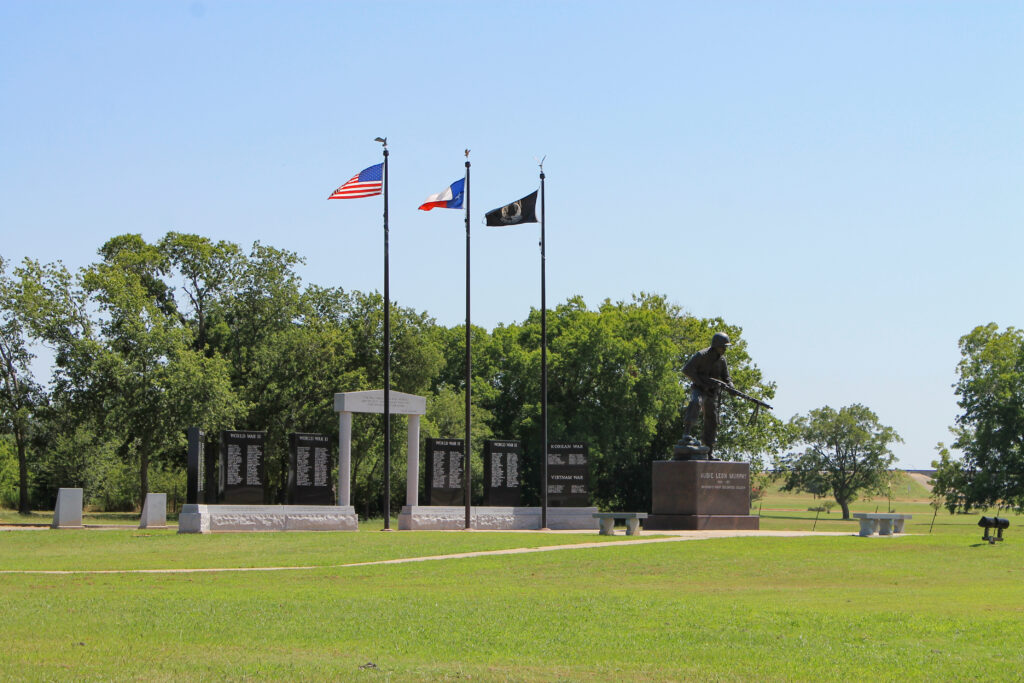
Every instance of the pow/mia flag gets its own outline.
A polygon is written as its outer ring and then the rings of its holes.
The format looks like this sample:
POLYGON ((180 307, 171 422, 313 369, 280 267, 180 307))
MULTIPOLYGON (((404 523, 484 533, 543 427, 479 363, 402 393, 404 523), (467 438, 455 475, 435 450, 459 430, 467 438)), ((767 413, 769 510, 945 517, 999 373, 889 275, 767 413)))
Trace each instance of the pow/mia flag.
POLYGON ((536 204, 538 196, 538 190, 519 200, 485 213, 485 219, 486 225, 499 227, 515 225, 523 223, 538 222, 536 214, 536 204))

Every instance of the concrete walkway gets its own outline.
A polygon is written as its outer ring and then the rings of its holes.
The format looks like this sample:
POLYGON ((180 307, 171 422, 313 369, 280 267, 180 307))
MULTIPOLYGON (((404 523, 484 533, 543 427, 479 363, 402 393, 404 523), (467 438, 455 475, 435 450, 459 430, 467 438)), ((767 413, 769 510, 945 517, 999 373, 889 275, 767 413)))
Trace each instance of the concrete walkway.
MULTIPOLYGON (((537 547, 529 547, 403 558, 343 564, 263 567, 164 569, 86 570, 0 570, 0 574, 67 575, 128 574, 181 574, 204 573, 292 571, 359 567, 493 556, 601 548, 735 537, 761 537, 858 536, 847 532, 761 531, 661 531, 656 538, 632 538, 628 540, 567 544, 537 547)), ((591 531, 570 531, 557 533, 594 533, 591 531)), ((492 533, 481 531, 477 533, 492 533)))

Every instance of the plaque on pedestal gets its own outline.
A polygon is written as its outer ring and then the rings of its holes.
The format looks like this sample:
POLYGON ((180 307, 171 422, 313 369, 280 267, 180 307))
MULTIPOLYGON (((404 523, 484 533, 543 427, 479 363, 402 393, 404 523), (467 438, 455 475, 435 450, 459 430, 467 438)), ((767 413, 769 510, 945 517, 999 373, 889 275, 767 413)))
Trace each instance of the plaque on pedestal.
POLYGON ((548 477, 547 486, 549 507, 585 507, 590 505, 588 454, 587 444, 579 442, 569 443, 548 443, 547 463, 548 477))
POLYGON ((519 465, 522 455, 522 446, 520 441, 504 440, 484 440, 484 506, 520 506, 521 500, 519 473, 519 465))
POLYGON ((427 438, 426 443, 426 482, 424 499, 427 505, 455 506, 464 504, 464 441, 460 439, 439 439, 427 438))
POLYGON ((652 513, 644 522, 644 529, 665 530, 730 530, 734 529, 755 530, 759 528, 759 518, 750 515, 750 479, 748 463, 715 461, 655 461, 652 465, 652 513))
POLYGON ((334 505, 334 499, 331 488, 330 473, 329 437, 321 434, 303 433, 290 433, 289 438, 290 466, 288 484, 290 505, 334 505))
POLYGON ((222 503, 232 505, 258 505, 264 503, 264 447, 266 431, 222 431, 221 435, 220 454, 223 483, 222 503))

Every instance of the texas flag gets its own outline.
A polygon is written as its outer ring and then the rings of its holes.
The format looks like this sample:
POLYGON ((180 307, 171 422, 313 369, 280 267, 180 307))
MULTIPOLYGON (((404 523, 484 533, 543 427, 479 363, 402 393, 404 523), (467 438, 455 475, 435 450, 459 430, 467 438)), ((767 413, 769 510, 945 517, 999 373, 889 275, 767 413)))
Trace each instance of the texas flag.
POLYGON ((430 196, 426 200, 418 209, 428 211, 434 208, 441 208, 458 209, 463 207, 463 203, 465 179, 461 178, 453 183, 447 188, 441 192, 430 196))

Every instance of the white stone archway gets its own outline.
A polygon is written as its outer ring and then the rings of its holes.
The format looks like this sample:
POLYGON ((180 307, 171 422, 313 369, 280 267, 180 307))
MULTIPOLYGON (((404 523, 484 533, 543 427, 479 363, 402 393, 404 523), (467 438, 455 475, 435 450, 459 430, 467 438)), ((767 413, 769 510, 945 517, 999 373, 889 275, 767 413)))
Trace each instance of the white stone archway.
MULTIPOLYGON (((339 414, 338 506, 350 506, 352 419, 352 413, 367 413, 384 414, 384 390, 368 390, 362 391, 336 393, 334 397, 334 408, 339 414)), ((407 496, 406 505, 414 506, 418 504, 419 458, 419 431, 420 417, 426 413, 426 398, 401 392, 389 391, 389 411, 391 415, 408 415, 407 448, 407 496)))

